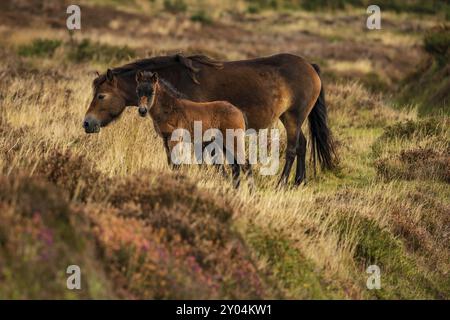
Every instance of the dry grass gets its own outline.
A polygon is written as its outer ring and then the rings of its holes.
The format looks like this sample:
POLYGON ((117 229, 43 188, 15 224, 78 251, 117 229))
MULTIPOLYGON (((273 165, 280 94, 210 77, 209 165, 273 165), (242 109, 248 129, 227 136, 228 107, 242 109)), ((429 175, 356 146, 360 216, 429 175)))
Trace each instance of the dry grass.
MULTIPOLYGON (((320 172, 316 178, 309 172, 306 186, 296 189, 275 190, 276 177, 257 177, 257 192, 251 195, 245 186, 238 191, 232 190, 231 183, 211 168, 187 167, 173 173, 166 164, 163 148, 150 121, 138 117, 135 109, 126 110, 120 119, 96 135, 85 135, 81 127, 81 121, 91 97, 92 70, 107 67, 100 62, 74 64, 66 59, 66 47, 59 48, 52 57, 18 57, 16 48, 39 36, 40 32, 28 33, 29 25, 19 30, 3 25, 0 74, 0 170, 3 187, 0 191, 1 220, 16 228, 32 224, 28 212, 5 194, 29 184, 65 208, 55 219, 63 219, 77 237, 87 234, 93 241, 86 246, 100 254, 100 259, 82 246, 70 248, 71 240, 60 240, 62 248, 55 257, 65 257, 74 249, 81 264, 102 266, 90 279, 92 290, 75 297, 187 298, 449 298, 449 235, 448 140, 448 129, 399 139, 389 125, 406 121, 417 123, 415 111, 406 112, 393 109, 390 95, 372 92, 358 81, 329 81, 326 85, 332 129, 337 140, 341 163, 335 172, 320 172), (370 291, 365 288, 366 267, 374 262, 382 267, 382 290, 370 291), (410 173, 419 164, 430 169, 421 175, 410 173), (155 254, 159 249, 168 259, 155 254), (81 216, 82 223, 70 220, 81 216), (153 270, 169 270, 155 275, 153 270)), ((330 37, 340 35, 339 43, 350 50, 370 50, 361 38, 349 39, 352 30, 341 34, 343 14, 337 16, 337 29, 328 20, 335 16, 301 12, 285 18, 280 13, 265 13, 252 18, 242 16, 231 25, 229 16, 215 18, 215 26, 201 26, 184 16, 172 16, 162 27, 160 16, 133 37, 121 30, 123 10, 109 26, 88 29, 82 36, 108 44, 127 44, 141 55, 178 49, 209 51, 228 59, 268 54, 275 50, 302 53, 324 61, 326 73, 331 70, 338 76, 349 71, 377 72, 383 77, 391 76, 390 62, 382 63, 390 53, 416 55, 415 41, 393 41, 392 34, 401 39, 413 37, 397 28, 408 18, 403 16, 390 32, 380 34, 382 46, 391 45, 395 48, 380 47, 373 58, 351 63, 328 44, 330 37), (176 39, 179 31, 192 30, 191 35, 176 39), (296 33, 303 30, 320 30, 319 34, 296 33), (292 39, 306 42, 293 48, 292 39), (239 38, 239 31, 246 36, 247 42, 239 38), (273 24, 273 29, 260 29, 273 24)), ((34 247, 28 242, 16 239, 13 232, 0 230, 0 257, 9 256, 6 264, 0 260, 0 284, 9 282, 8 290, 0 290, 0 297, 39 297, 39 291, 28 293, 26 287, 16 286, 17 277, 3 278, 1 272, 19 270, 28 260, 14 254, 13 249, 34 247)), ((63 33, 43 26, 47 38, 66 40, 63 33)), ((43 274, 53 273, 60 265, 51 259, 43 274)), ((50 278, 54 288, 49 297, 67 297, 50 278)), ((415 18, 409 22, 426 28, 430 22, 415 18)), ((20 189, 17 193, 26 197, 34 191, 20 189)), ((413 61, 395 72, 407 72, 413 61)), ((56 211, 41 205, 43 211, 56 215, 56 211)), ((439 122, 431 125, 432 130, 441 126, 439 122)), ((34 196, 22 202, 32 204, 34 196)), ((126 14, 138 14, 133 10, 126 10, 126 14)))

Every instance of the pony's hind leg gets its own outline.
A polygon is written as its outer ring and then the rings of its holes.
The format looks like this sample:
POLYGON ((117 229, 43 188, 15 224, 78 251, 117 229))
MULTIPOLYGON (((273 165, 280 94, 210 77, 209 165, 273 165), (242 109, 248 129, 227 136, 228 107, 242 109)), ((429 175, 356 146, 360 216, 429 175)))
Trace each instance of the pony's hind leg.
MULTIPOLYGON (((232 163, 230 163, 232 174, 233 187, 237 189, 239 187, 240 183, 240 175, 241 165, 238 160, 234 151, 230 150, 228 152, 228 156, 225 157, 228 161, 232 160, 232 163)), ((223 151, 226 156, 228 148, 227 150, 226 143, 223 148, 223 151)))
POLYGON ((287 139, 286 154, 285 164, 280 178, 278 184, 279 186, 287 184, 291 170, 293 164, 297 155, 297 151, 298 137, 300 129, 298 124, 297 117, 293 114, 286 112, 280 118, 286 130, 287 139))
MULTIPOLYGON (((245 151, 245 127, 238 129, 235 139, 235 144, 234 151, 235 149, 234 159, 239 169, 245 174, 246 178, 249 182, 253 181, 252 173, 252 169, 250 164, 246 156, 245 151)), ((236 189, 240 183, 239 177, 237 177, 236 185, 236 189)))
POLYGON ((240 185, 240 171, 241 167, 239 164, 235 163, 234 163, 231 165, 232 171, 233 187, 237 189, 240 185))
POLYGON ((241 167, 244 174, 245 174, 250 190, 252 191, 255 189, 255 185, 253 176, 252 167, 248 160, 246 160, 246 163, 241 167))
POLYGON ((243 130, 241 134, 237 137, 237 141, 238 139, 240 143, 237 143, 236 149, 237 151, 235 158, 245 176, 248 183, 251 191, 255 190, 254 189, 254 184, 252 168, 248 158, 245 153, 245 134, 243 130))
POLYGON ((295 185, 299 185, 303 182, 305 182, 306 174, 306 148, 307 142, 305 137, 303 133, 300 128, 298 143, 297 148, 297 165, 295 179, 295 185))

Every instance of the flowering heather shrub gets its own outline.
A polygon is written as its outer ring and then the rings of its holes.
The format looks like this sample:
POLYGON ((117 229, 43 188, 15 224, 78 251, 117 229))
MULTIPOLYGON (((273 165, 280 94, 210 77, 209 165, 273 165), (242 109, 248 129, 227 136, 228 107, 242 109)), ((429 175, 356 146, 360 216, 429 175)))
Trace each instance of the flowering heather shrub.
POLYGON ((164 176, 146 173, 115 181, 118 185, 107 205, 91 202, 87 205, 79 202, 68 203, 68 193, 74 193, 75 180, 66 179, 74 172, 74 179, 87 179, 83 175, 76 173, 84 167, 73 164, 79 159, 68 154, 55 153, 39 171, 48 181, 41 177, 17 176, 13 179, 0 176, 0 292, 0 298, 71 298, 109 297, 120 296, 130 298, 261 298, 268 297, 265 284, 248 253, 245 245, 237 233, 232 230, 230 221, 233 211, 222 199, 214 199, 205 192, 201 192, 184 177, 164 176), (85 290, 75 292, 65 289, 66 269, 69 264, 79 264, 83 271, 82 286, 85 290), (100 256, 94 256, 87 248, 95 245, 100 256), (106 270, 105 280, 96 274, 106 270), (158 181, 151 182, 154 177, 158 177, 158 181), (100 284, 91 282, 108 281, 100 284))
POLYGON ((447 118, 426 118, 418 121, 414 121, 410 120, 403 122, 398 122, 385 128, 384 132, 377 142, 381 142, 388 141, 394 139, 410 139, 415 137, 422 138, 429 136, 445 136, 445 132, 450 124, 447 118))
MULTIPOLYGON (((66 289, 66 270, 67 266, 74 263, 86 266, 83 237, 77 236, 75 221, 69 207, 61 193, 56 187, 45 181, 24 176, 16 176, 12 178, 0 176, 0 299, 11 298, 29 299, 36 298, 84 298, 93 297, 87 282, 88 277, 82 278, 82 285, 86 290, 75 292, 66 289)), ((85 272, 92 274, 85 268, 85 272)))
POLYGON ((379 176, 386 180, 401 179, 409 180, 418 179, 430 179, 439 180, 450 183, 450 150, 445 153, 439 153, 429 148, 425 149, 402 150, 399 155, 394 155, 380 159, 375 162, 375 167, 379 176))
POLYGON ((384 132, 372 146, 372 152, 375 159, 374 163, 378 176, 386 180, 400 179, 411 180, 417 179, 426 180, 435 180, 450 183, 450 135, 448 119, 429 118, 424 120, 400 122, 385 128, 384 132))
POLYGON ((139 298, 160 298, 169 299, 180 298, 262 298, 267 295, 264 284, 247 252, 245 245, 236 232, 231 229, 230 221, 233 211, 223 200, 214 199, 208 194, 200 191, 183 177, 163 176, 150 173, 142 173, 127 178, 121 182, 110 198, 111 208, 91 208, 85 212, 95 224, 95 233, 103 255, 106 260, 110 273, 119 280, 114 282, 123 284, 124 289, 139 298))
POLYGON ((194 257, 189 257, 185 247, 175 239, 171 242, 173 247, 169 249, 162 239, 165 230, 154 230, 149 226, 136 219, 127 219, 120 217, 118 211, 112 210, 101 213, 94 218, 96 225, 94 231, 98 239, 110 276, 123 286, 119 292, 124 292, 127 297, 142 298, 189 298, 192 294, 200 298, 217 297, 217 286, 209 276, 197 264, 194 257))
POLYGON ((64 152, 55 150, 50 152, 48 156, 41 161, 36 171, 37 175, 43 176, 49 181, 65 190, 69 193, 70 198, 76 198, 82 201, 86 201, 90 197, 95 198, 101 197, 105 192, 107 184, 107 179, 98 172, 92 166, 83 156, 78 155, 74 155, 68 150, 64 152))

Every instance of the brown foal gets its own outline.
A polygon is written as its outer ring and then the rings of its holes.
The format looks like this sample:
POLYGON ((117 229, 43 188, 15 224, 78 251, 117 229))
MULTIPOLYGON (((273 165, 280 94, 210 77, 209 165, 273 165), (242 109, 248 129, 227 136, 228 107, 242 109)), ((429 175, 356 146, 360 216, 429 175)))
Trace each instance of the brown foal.
POLYGON ((166 81, 160 78, 156 72, 144 72, 140 71, 136 75, 139 114, 144 117, 149 113, 153 121, 157 133, 162 137, 169 165, 172 164, 171 158, 172 150, 178 142, 171 139, 173 132, 177 129, 186 129, 192 137, 194 133, 194 122, 201 121, 202 135, 208 130, 215 129, 221 132, 223 139, 222 149, 231 165, 233 177, 233 185, 237 188, 240 183, 239 175, 241 170, 252 180, 252 171, 251 166, 245 156, 245 131, 247 126, 245 115, 237 107, 226 101, 196 102, 186 99, 166 81), (226 141, 230 138, 226 130, 233 130, 232 141, 226 141))

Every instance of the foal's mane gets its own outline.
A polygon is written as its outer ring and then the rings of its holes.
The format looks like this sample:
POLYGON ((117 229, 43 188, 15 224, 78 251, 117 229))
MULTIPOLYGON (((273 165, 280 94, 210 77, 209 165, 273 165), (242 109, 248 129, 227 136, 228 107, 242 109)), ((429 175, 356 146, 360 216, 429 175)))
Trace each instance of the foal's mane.
MULTIPOLYGON (((184 56, 181 54, 176 54, 171 56, 164 56, 141 59, 124 65, 123 66, 112 69, 113 75, 119 75, 123 76, 129 74, 133 74, 140 70, 144 71, 147 70, 155 71, 169 67, 178 64, 180 64, 188 69, 189 74, 191 78, 195 83, 199 84, 196 75, 201 69, 196 67, 192 63, 195 62, 207 66, 213 67, 220 70, 223 66, 223 62, 212 59, 204 55, 198 55, 184 56)), ((106 81, 106 74, 101 74, 93 82, 94 89, 95 89, 106 81)))
POLYGON ((163 90, 167 92, 172 96, 179 99, 186 99, 187 97, 187 96, 177 90, 174 86, 164 79, 160 78, 158 80, 159 84, 163 90))

